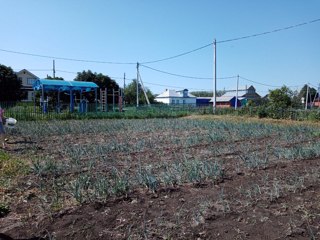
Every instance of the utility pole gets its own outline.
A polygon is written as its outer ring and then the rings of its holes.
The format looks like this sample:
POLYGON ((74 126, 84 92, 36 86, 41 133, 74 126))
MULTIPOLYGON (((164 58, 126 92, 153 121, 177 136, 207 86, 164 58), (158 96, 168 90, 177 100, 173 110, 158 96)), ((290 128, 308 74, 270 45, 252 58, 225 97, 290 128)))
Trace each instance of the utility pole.
POLYGON ((126 74, 124 72, 124 82, 122 95, 123 99, 122 98, 123 106, 124 108, 125 105, 125 91, 126 83, 125 82, 126 78, 126 74))
POLYGON ((53 60, 53 77, 55 80, 55 60, 53 60))
POLYGON ((112 92, 113 104, 113 112, 115 112, 115 91, 114 87, 112 92))
POLYGON ((148 106, 150 106, 150 102, 145 89, 142 79, 140 73, 139 74, 139 79, 141 83, 141 86, 145 96, 148 106))
POLYGON ((319 103, 318 108, 320 108, 320 85, 319 83, 318 90, 318 105, 319 103))
POLYGON ((215 38, 213 43, 214 51, 214 77, 213 81, 214 79, 213 86, 213 113, 217 112, 216 111, 216 94, 217 78, 217 71, 216 64, 217 66, 216 61, 217 61, 216 56, 216 40, 215 38))
POLYGON ((306 99, 305 110, 309 109, 308 108, 308 102, 309 90, 309 86, 307 83, 307 88, 306 99))
POLYGON ((136 106, 139 107, 139 64, 137 61, 137 72, 136 87, 136 106))
POLYGON ((236 95, 235 110, 237 109, 238 101, 238 95, 239 81, 239 75, 237 75, 237 82, 236 95))

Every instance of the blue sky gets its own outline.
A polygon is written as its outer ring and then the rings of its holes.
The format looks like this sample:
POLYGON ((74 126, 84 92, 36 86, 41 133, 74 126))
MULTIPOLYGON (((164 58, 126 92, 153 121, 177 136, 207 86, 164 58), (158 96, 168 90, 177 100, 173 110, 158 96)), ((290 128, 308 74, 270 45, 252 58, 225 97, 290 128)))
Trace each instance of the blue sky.
MULTIPOLYGON (((28 69, 41 78, 52 75, 52 58, 45 58, 6 52, 4 50, 56 57, 56 75, 71 80, 75 78, 76 72, 87 70, 108 75, 122 85, 124 72, 129 83, 136 75, 136 62, 146 62, 174 56, 212 43, 214 39, 221 41, 283 28, 310 21, 320 18, 320 0, 314 0, 157 0, 45 0, 0 0, 1 11, 0 24, 2 30, 0 44, 0 63, 11 67, 15 70, 28 69), (105 62, 131 63, 133 64, 113 64, 63 60, 58 58, 65 58, 105 62)), ((253 85, 262 96, 275 86, 293 86, 291 90, 297 90, 307 83, 317 86, 320 82, 320 21, 257 37, 217 44, 217 89, 236 89, 236 78, 224 79, 219 78, 241 75, 239 86, 253 85), (243 78, 257 82, 262 84, 253 83, 243 78)), ((152 68, 175 74, 205 78, 213 78, 213 47, 209 46, 200 50, 178 58, 146 65, 152 68)), ((212 90, 213 83, 212 79, 194 79, 171 76, 141 66, 139 69, 141 77, 147 87, 155 93, 161 93, 165 88, 176 89, 187 88, 191 90, 212 90)))

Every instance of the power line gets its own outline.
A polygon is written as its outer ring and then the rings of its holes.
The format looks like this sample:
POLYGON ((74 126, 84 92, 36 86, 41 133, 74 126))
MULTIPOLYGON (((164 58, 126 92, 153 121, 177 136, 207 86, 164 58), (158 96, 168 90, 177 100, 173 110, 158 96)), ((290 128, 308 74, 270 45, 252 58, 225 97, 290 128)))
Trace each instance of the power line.
MULTIPOLYGON (((164 71, 158 69, 152 68, 148 66, 140 65, 151 70, 166 74, 175 76, 179 77, 195 79, 209 79, 211 80, 213 78, 205 78, 188 76, 171 73, 164 71)), ((279 85, 271 85, 262 83, 257 81, 251 80, 247 78, 240 76, 238 76, 242 79, 246 81, 254 83, 260 85, 275 88, 283 87, 279 85)), ((144 82, 150 85, 161 86, 165 87, 180 88, 185 88, 180 86, 175 86, 165 85, 147 82, 144 82)), ((75 72, 57 69, 56 72, 68 73, 73 74, 78 74, 78 72, 75 72)), ((45 72, 48 71, 52 71, 52 69, 27 69, 30 71, 41 71, 45 72)), ((217 79, 230 79, 237 78, 237 76, 231 76, 229 77, 222 77, 217 79)), ((297 88, 302 86, 304 85, 293 85, 287 87, 293 88, 297 88)), ((118 79, 122 80, 123 78, 124 77, 119 77, 107 76, 110 77, 112 79, 118 79)), ((189 88, 190 89, 197 90, 201 90, 208 91, 205 89, 189 88)), ((319 88, 314 85, 310 84, 312 86, 317 88, 319 88)))
POLYGON ((92 63, 106 64, 123 65, 130 65, 135 64, 137 63, 127 62, 119 62, 105 61, 87 60, 83 59, 69 58, 53 56, 45 55, 30 53, 16 51, 3 49, 0 49, 0 51, 4 52, 17 54, 30 56, 37 57, 45 58, 62 60, 69 61, 81 62, 92 63))
MULTIPOLYGON (((208 78, 194 77, 182 75, 171 73, 157 69, 146 66, 139 64, 142 66, 151 70, 153 70, 162 73, 180 77, 195 79, 209 79, 211 80, 213 78, 208 78)), ((275 88, 283 87, 279 85, 271 85, 248 79, 239 75, 240 78, 246 81, 254 83, 259 85, 275 88)), ((181 88, 185 88, 180 86, 175 86, 165 85, 147 82, 144 83, 148 83, 150 85, 161 86, 166 87, 181 88)), ((56 70, 57 72, 61 72, 73 74, 77 74, 79 72, 74 72, 62 70, 56 70)), ((237 78, 237 76, 229 76, 231 77, 226 77, 216 78, 221 80, 226 79, 230 79, 237 78)), ((287 87, 293 88, 297 88, 302 86, 304 85, 292 85, 287 87)), ((122 77, 118 77, 108 76, 112 79, 118 79, 122 80, 124 78, 122 77)), ((192 88, 195 90, 207 90, 205 89, 200 89, 192 88)), ((48 71, 51 71, 51 69, 48 69, 48 71)), ((135 78, 130 78, 133 79, 135 78)))
MULTIPOLYGON (((169 75, 183 78, 195 79, 212 80, 212 77, 200 77, 190 76, 182 75, 174 73, 172 73, 165 71, 157 69, 147 66, 140 64, 140 66, 142 66, 148 69, 158 72, 169 75)), ((219 79, 230 79, 238 77, 236 76, 229 76, 231 77, 226 77, 216 78, 219 79)))
POLYGON ((288 30, 294 28, 300 27, 305 25, 314 23, 320 21, 320 17, 319 19, 312 20, 307 22, 300 23, 298 24, 285 27, 276 29, 269 31, 264 32, 250 35, 235 38, 219 41, 216 42, 218 43, 223 43, 235 41, 251 38, 260 36, 265 35, 282 31, 288 30))
MULTIPOLYGON (((245 36, 238 37, 224 40, 218 41, 215 43, 223 43, 241 40, 251 38, 269 34, 278 32, 291 29, 294 28, 300 27, 305 25, 314 23, 320 21, 320 18, 317 19, 301 23, 294 25, 289 26, 282 28, 275 29, 273 30, 260 33, 253 34, 245 36)), ((213 45, 213 42, 200 47, 186 52, 180 54, 165 58, 151 61, 142 62, 141 64, 148 64, 155 63, 163 61, 170 60, 176 58, 195 52, 211 46, 213 45)))
POLYGON ((79 72, 74 72, 62 70, 58 70, 57 68, 56 72, 68 73, 72 74, 76 74, 79 72))
MULTIPOLYGON (((246 78, 241 76, 239 76, 240 78, 246 81, 254 83, 259 85, 275 88, 279 88, 283 86, 282 84, 282 86, 276 85, 272 85, 266 84, 252 80, 246 78)), ((292 88, 303 86, 301 85, 294 85, 290 86, 286 86, 292 88)))
MULTIPOLYGON (((146 83, 148 85, 152 85, 166 87, 174 88, 178 89, 181 88, 179 89, 183 89, 186 87, 184 86, 185 87, 177 86, 168 85, 158 84, 147 82, 143 82, 146 83)), ((187 89, 192 90, 211 91, 207 89, 206 89, 190 88, 187 89)))
MULTIPOLYGON (((73 74, 77 74, 80 72, 76 72, 61 70, 56 70, 56 72, 68 73, 73 74)), ((107 75, 109 78, 114 79, 118 79, 123 80, 123 77, 114 77, 107 75)))
MULTIPOLYGON (((0 49, 0 51, 4 52, 17 54, 43 58, 56 59, 70 61, 82 62, 93 63, 105 64, 130 65, 134 65, 137 63, 131 62, 125 62, 105 61, 89 60, 72 58, 60 57, 30 53, 23 52, 4 49, 0 49)), ((215 42, 217 43, 223 43, 241 40, 260 36, 278 32, 287 30, 318 22, 320 21, 320 18, 297 24, 264 32, 250 35, 233 38, 219 41, 215 42)), ((173 56, 160 59, 156 60, 148 61, 141 62, 141 64, 148 64, 160 62, 169 60, 190 54, 194 52, 198 51, 213 45, 213 43, 210 43, 192 50, 181 53, 173 56)))
POLYGON ((212 46, 213 43, 208 43, 210 44, 207 44, 198 48, 185 52, 180 54, 165 58, 151 61, 142 62, 141 64, 148 64, 160 62, 169 60, 183 56, 200 50, 206 48, 210 46, 212 46))
POLYGON ((277 88, 282 86, 278 86, 266 84, 255 81, 245 78, 241 76, 239 76, 240 78, 246 81, 261 85, 264 86, 277 88))
POLYGON ((310 83, 309 84, 309 85, 317 89, 320 87, 318 86, 316 86, 310 83))
MULTIPOLYGON (((28 69, 28 71, 37 71, 41 72, 52 71, 52 69, 28 69)), ((14 69, 14 71, 21 71, 21 69, 14 69)))

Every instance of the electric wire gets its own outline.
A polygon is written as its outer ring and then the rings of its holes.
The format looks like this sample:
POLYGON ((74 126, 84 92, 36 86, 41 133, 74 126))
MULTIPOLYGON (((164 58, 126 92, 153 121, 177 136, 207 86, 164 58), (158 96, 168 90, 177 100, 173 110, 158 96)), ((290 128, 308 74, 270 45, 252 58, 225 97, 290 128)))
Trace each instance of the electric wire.
POLYGON ((241 76, 238 77, 246 81, 257 84, 264 86, 276 88, 277 88, 282 86, 271 85, 262 83, 252 80, 249 79, 241 76))
POLYGON ((200 50, 208 47, 213 45, 213 43, 208 43, 210 44, 207 44, 198 48, 192 50, 179 54, 169 57, 161 59, 151 61, 147 61, 140 63, 143 64, 148 64, 160 62, 169 60, 187 55, 200 50))
MULTIPOLYGON (((43 72, 52 71, 52 69, 28 69, 28 71, 34 71, 43 72)), ((14 69, 14 71, 21 71, 21 69, 14 69)))
POLYGON ((56 69, 55 71, 57 72, 68 73, 73 74, 77 74, 78 72, 67 71, 65 70, 60 70, 56 69))
MULTIPOLYGON (((214 78, 212 77, 202 77, 190 76, 182 75, 174 73, 172 73, 165 71, 157 69, 147 66, 146 66, 142 64, 139 65, 141 66, 151 70, 165 74, 178 77, 184 78, 206 80, 211 80, 214 78)), ((238 77, 236 76, 229 76, 231 77, 226 77, 216 78, 219 79, 230 79, 238 77)))
MULTIPOLYGON (((166 74, 167 74, 179 77, 197 79, 208 79, 212 80, 212 78, 207 78, 195 77, 187 76, 171 73, 157 69, 152 68, 148 66, 146 66, 139 64, 142 66, 149 69, 166 74)), ((254 83, 260 85, 275 88, 283 87, 279 85, 272 85, 261 83, 262 82, 252 80, 239 75, 239 79, 240 78, 246 81, 254 83)), ((151 85, 158 86, 176 88, 184 88, 186 87, 168 85, 158 84, 149 82, 145 82, 143 82, 148 84, 146 85, 151 85)), ((56 72, 68 73, 73 74, 78 74, 78 72, 67 71, 67 70, 56 69, 56 72)), ((52 69, 27 69, 30 71, 52 71, 52 69)), ((229 76, 231 77, 226 77, 216 78, 219 79, 233 79, 238 77, 236 76, 229 76)), ((293 88, 297 88, 305 85, 303 84, 299 84, 301 85, 294 85, 288 86, 286 87, 293 88)), ((123 77, 121 77, 107 76, 112 79, 116 79, 123 80, 123 77)), ((197 90, 208 91, 210 90, 205 89, 191 88, 188 89, 197 90)), ((309 83, 309 85, 317 89, 319 87, 309 83)), ((135 79, 133 78, 127 78, 130 79, 135 79)))
MULTIPOLYGON (((17 54, 43 58, 56 59, 70 61, 82 62, 93 63, 107 64, 124 65, 132 65, 137 63, 131 62, 123 62, 107 61, 89 60, 72 58, 60 57, 30 53, 23 52, 4 49, 0 49, 0 51, 4 52, 17 54)), ((293 25, 264 32, 229 39, 218 41, 216 42, 217 44, 235 41, 251 38, 283 31, 299 27, 310 24, 315 23, 320 21, 320 18, 313 20, 293 25)), ((199 47, 195 49, 184 52, 173 56, 155 60, 141 62, 141 64, 149 64, 161 62, 166 61, 187 55, 198 51, 213 45, 214 44, 213 42, 200 47, 199 47)))
POLYGON ((307 84, 313 87, 313 88, 318 89, 320 88, 320 85, 317 86, 309 83, 307 84))
POLYGON ((274 33, 291 29, 299 27, 310 24, 320 21, 320 17, 319 19, 317 19, 301 23, 285 27, 276 29, 269 31, 264 32, 250 35, 235 38, 219 41, 216 42, 218 43, 223 43, 235 41, 251 38, 274 33))
POLYGON ((90 63, 105 64, 124 65, 132 65, 137 63, 129 62, 118 62, 106 61, 90 60, 71 58, 61 57, 45 55, 30 53, 23 52, 10 50, 2 49, 0 49, 0 51, 4 52, 17 54, 29 56, 44 58, 53 59, 63 60, 68 61, 81 62, 90 63))
MULTIPOLYGON (((314 23, 320 21, 320 18, 297 24, 281 28, 275 29, 273 30, 260 33, 252 34, 250 35, 233 38, 219 41, 216 41, 216 44, 231 42, 245 39, 252 38, 260 36, 274 33, 287 30, 294 28, 300 27, 305 25, 314 23)), ((147 61, 140 63, 143 64, 148 64, 160 62, 169 60, 183 56, 203 49, 211 46, 215 43, 213 42, 200 47, 186 52, 185 52, 169 57, 151 61, 147 61)))
POLYGON ((257 81, 251 80, 247 78, 240 76, 238 77, 246 81, 254 83, 259 85, 275 88, 280 88, 284 86, 291 88, 295 88, 303 86, 304 85, 299 84, 301 85, 293 85, 289 86, 285 85, 279 86, 281 85, 271 85, 262 83, 257 81))
MULTIPOLYGON (((59 72, 73 74, 77 74, 80 72, 75 72, 63 70, 56 70, 56 72, 59 72)), ((118 79, 122 80, 124 78, 122 77, 116 77, 106 75, 112 79, 118 79)), ((52 70, 53 69, 49 70, 52 71, 52 70)))
MULTIPOLYGON (((152 85, 165 87, 177 89, 181 88, 179 89, 183 89, 186 87, 176 86, 169 85, 159 84, 147 82, 143 82, 147 84, 147 86, 150 85, 152 85)), ((211 91, 213 90, 203 89, 193 88, 189 88, 187 89, 192 90, 207 91, 211 91)))

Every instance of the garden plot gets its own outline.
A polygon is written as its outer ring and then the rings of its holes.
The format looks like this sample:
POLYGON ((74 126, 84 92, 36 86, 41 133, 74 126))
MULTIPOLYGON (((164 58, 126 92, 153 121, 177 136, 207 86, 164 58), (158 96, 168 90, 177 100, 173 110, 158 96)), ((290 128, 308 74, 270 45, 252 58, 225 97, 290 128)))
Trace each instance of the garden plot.
POLYGON ((227 120, 169 119, 150 119, 146 120, 90 120, 72 121, 22 122, 11 132, 7 151, 1 155, 1 208, 0 231, 16 238, 44 237, 50 239, 281 239, 285 238, 300 239, 317 239, 320 235, 320 217, 319 192, 320 172, 320 127, 300 124, 274 124, 262 122, 238 122, 227 120))

